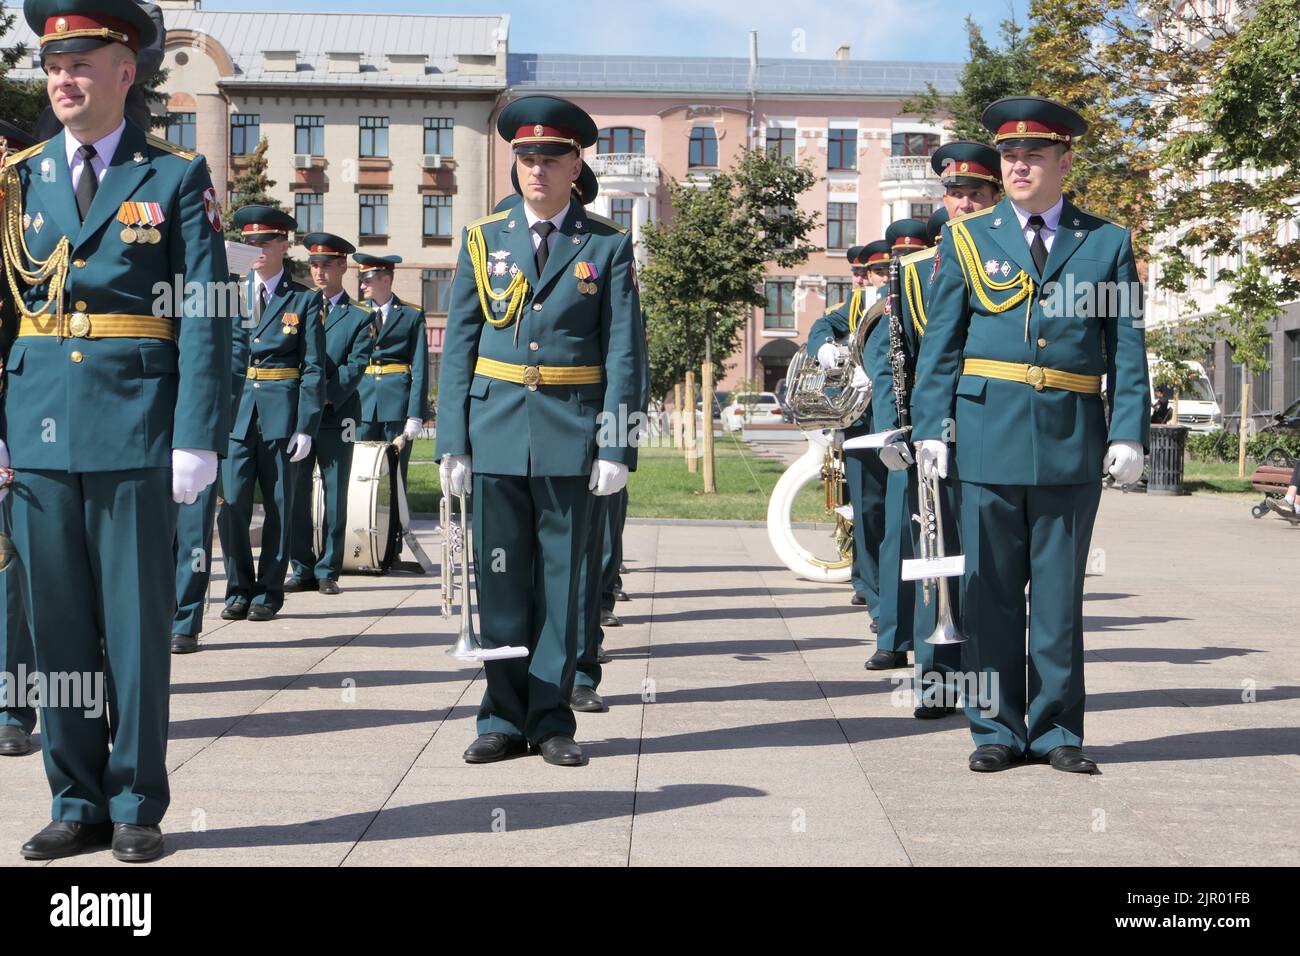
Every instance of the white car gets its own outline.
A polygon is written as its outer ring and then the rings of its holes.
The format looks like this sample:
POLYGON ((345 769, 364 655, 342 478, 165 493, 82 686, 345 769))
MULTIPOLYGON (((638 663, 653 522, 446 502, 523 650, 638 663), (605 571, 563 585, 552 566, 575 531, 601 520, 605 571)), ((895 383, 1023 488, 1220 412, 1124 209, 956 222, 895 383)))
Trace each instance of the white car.
POLYGON ((771 392, 736 394, 722 411, 722 426, 725 431, 732 432, 742 429, 745 424, 779 424, 783 422, 782 408, 775 394, 771 392))

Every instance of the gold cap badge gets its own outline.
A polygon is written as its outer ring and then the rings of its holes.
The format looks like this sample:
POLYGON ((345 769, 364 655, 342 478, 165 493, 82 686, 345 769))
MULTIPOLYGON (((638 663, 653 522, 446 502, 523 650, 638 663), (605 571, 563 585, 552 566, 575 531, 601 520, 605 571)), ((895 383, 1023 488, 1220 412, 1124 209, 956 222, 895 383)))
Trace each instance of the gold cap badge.
POLYGON ((54 29, 56 33, 61 34, 68 30, 68 23, 66 19, 60 16, 55 22, 54 29))
POLYGON ((1027 128, 1026 122, 1022 120, 1017 123, 1016 131, 1021 133, 1025 132, 1027 128))
POLYGON ((544 131, 544 126, 541 124, 536 124, 533 129, 534 135, 539 136, 543 135, 544 131))
POLYGON ((959 167, 960 172, 967 172, 969 169, 969 162, 962 162, 959 167))

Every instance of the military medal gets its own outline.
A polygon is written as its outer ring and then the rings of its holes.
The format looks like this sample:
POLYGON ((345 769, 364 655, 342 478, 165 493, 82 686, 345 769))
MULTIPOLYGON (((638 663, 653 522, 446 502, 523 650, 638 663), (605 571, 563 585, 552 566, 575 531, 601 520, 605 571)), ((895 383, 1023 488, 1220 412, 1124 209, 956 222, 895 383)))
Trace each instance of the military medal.
POLYGON ((991 277, 997 275, 999 268, 999 264, 996 259, 991 259, 985 262, 984 267, 987 274, 991 277))
POLYGON ((575 266, 574 275, 579 280, 577 286, 579 293, 587 295, 596 294, 598 289, 594 280, 600 276, 595 262, 578 262, 575 266))
POLYGON ((1004 277, 1008 276, 1011 270, 1010 262, 1006 261, 1003 261, 999 270, 1002 276, 1004 277))
POLYGON ((38 212, 32 221, 32 226, 38 235, 44 223, 43 214, 38 212))
POLYGON ((502 277, 506 275, 508 270, 505 260, 509 257, 509 252, 504 250, 489 253, 489 257, 492 261, 490 268, 491 275, 498 277, 502 277))
POLYGON ((283 334, 297 334, 300 321, 298 313, 284 313, 283 322, 281 329, 283 334))
POLYGON ((24 213, 23 218, 23 227, 24 231, 25 231, 31 228, 32 220, 32 216, 28 213, 24 213))
POLYGON ((128 244, 141 243, 157 244, 161 239, 161 232, 155 227, 166 219, 161 204, 156 202, 123 202, 120 206, 116 218, 124 227, 119 234, 123 242, 128 244))

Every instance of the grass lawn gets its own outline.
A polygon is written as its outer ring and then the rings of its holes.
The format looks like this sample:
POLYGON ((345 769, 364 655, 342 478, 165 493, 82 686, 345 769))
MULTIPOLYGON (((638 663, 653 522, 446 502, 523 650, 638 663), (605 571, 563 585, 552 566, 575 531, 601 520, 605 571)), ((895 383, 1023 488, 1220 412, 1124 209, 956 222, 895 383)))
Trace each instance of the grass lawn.
MULTIPOLYGON (((681 452, 670 448, 647 448, 640 451, 638 469, 629 477, 630 513, 633 517, 765 520, 769 495, 786 467, 782 462, 755 456, 745 443, 722 439, 715 446, 717 494, 704 495, 702 473, 689 474, 681 452)), ((437 467, 432 461, 433 440, 416 440, 409 475, 408 501, 413 512, 437 513, 441 492, 437 467)), ((795 521, 828 521, 823 510, 823 489, 819 481, 806 486, 796 508, 795 521)))
POLYGON ((1187 459, 1184 466, 1184 486, 1187 491, 1196 492, 1220 493, 1243 497, 1260 497, 1257 492, 1252 491, 1249 477, 1257 466, 1253 460, 1248 459, 1246 463, 1246 478, 1238 478, 1237 462, 1206 462, 1187 459))

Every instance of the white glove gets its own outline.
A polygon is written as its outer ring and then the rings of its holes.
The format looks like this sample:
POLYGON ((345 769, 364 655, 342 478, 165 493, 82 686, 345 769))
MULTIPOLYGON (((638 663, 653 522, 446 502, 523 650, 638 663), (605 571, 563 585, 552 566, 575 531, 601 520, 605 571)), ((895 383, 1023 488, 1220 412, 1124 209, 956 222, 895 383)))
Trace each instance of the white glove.
POLYGON ((628 477, 628 466, 617 462, 599 459, 593 462, 589 484, 589 488, 596 496, 605 496, 617 493, 626 486, 628 477))
POLYGON ((881 461, 888 470, 895 471, 905 470, 915 462, 907 442, 903 441, 895 441, 880 447, 879 454, 881 461))
POLYGON ((420 435, 423 430, 423 423, 420 419, 414 418, 407 418, 403 431, 403 436, 408 442, 413 440, 420 435))
POLYGON ((1143 446, 1138 442, 1126 440, 1111 442, 1104 463, 1104 468, 1114 479, 1115 483, 1122 486, 1134 483, 1141 477, 1144 461, 1143 446))
MULTIPOLYGON (((183 448, 172 450, 172 494, 174 502, 181 504, 191 504, 195 502, 199 494, 217 479, 218 456, 215 451, 183 448)), ((4 457, 7 463, 7 452, 4 457)))
POLYGON ((312 438, 304 433, 294 433, 291 437, 287 450, 289 455, 290 462, 298 462, 309 456, 312 446, 312 438))
POLYGON ((821 368, 828 369, 835 367, 837 354, 836 346, 832 342, 828 342, 821 345, 816 354, 817 361, 821 368))
POLYGON ((472 475, 471 458, 467 455, 444 455, 440 462, 439 469, 440 479, 444 495, 458 496, 464 494, 470 494, 472 490, 472 475))
POLYGON ((933 439, 928 439, 916 442, 916 457, 922 477, 928 478, 932 473, 937 474, 939 478, 947 478, 948 474, 949 454, 949 447, 945 441, 933 439))
MULTIPOLYGON (((5 442, 0 439, 0 468, 8 469, 10 465, 10 455, 5 442)), ((0 486, 0 502, 2 502, 8 493, 8 480, 0 486)))
POLYGON ((859 366, 854 368, 851 385, 860 395, 864 395, 871 387, 871 381, 865 372, 866 371, 859 366))

